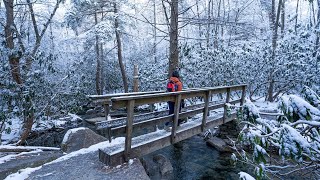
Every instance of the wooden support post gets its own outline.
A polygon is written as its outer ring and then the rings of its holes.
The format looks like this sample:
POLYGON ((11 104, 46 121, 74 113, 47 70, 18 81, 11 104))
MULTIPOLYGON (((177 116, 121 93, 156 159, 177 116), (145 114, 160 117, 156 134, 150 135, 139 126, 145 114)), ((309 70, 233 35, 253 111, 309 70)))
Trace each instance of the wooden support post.
MULTIPOLYGON (((108 121, 108 117, 110 112, 110 104, 109 103, 105 103, 104 105, 105 115, 106 121, 108 121)), ((107 134, 109 142, 111 143, 111 139, 112 141, 111 136, 111 127, 109 128, 107 128, 107 134)))
POLYGON ((104 105, 105 115, 107 121, 108 119, 108 118, 110 111, 110 104, 109 103, 105 103, 104 105))
POLYGON ((139 90, 139 82, 138 69, 138 65, 135 64, 134 66, 134 70, 133 83, 133 92, 138 92, 139 90))
POLYGON ((181 94, 178 94, 176 97, 174 111, 174 117, 172 129, 171 136, 171 143, 173 144, 175 143, 175 139, 177 127, 178 126, 179 114, 181 103, 181 94))
POLYGON ((223 122, 224 124, 227 117, 227 105, 226 104, 230 102, 230 88, 227 88, 226 103, 224 107, 224 108, 223 122))
POLYGON ((242 89, 242 93, 240 103, 241 108, 240 106, 240 112, 243 113, 243 109, 242 106, 243 106, 246 94, 246 86, 243 86, 242 89))
POLYGON ((125 156, 124 158, 126 162, 128 162, 130 158, 131 143, 132 139, 132 133, 133 123, 134 111, 134 107, 135 101, 133 100, 129 100, 127 104, 127 116, 126 133, 125 145, 124 156, 125 156))
POLYGON ((211 96, 211 91, 207 91, 205 97, 205 103, 203 113, 202 125, 201 128, 202 132, 205 130, 206 124, 208 113, 208 108, 211 96))

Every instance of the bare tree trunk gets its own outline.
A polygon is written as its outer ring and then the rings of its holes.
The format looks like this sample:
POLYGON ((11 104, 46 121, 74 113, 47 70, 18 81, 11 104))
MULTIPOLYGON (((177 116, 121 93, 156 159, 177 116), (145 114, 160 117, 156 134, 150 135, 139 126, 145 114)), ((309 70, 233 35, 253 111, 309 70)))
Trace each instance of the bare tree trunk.
POLYGON ((101 90, 103 95, 103 91, 106 85, 105 84, 106 79, 105 78, 104 68, 103 70, 104 66, 105 68, 104 63, 104 54, 103 47, 103 43, 100 43, 100 52, 101 56, 100 54, 101 60, 101 90))
POLYGON ((297 0, 296 11, 296 12, 295 27, 294 25, 295 29, 295 33, 297 34, 297 29, 298 15, 299 1, 300 0, 297 0))
POLYGON ((128 83, 126 74, 123 62, 122 53, 122 45, 120 36, 119 27, 118 16, 117 18, 118 12, 117 5, 118 4, 114 3, 114 12, 116 16, 115 21, 115 28, 118 51, 118 59, 121 71, 124 87, 125 94, 126 93, 128 93, 128 83))
POLYGON ((285 22, 285 0, 283 0, 281 6, 281 35, 283 38, 284 34, 285 22))
MULTIPOLYGON (((96 68, 96 79, 95 77, 96 85, 96 91, 98 95, 101 95, 102 94, 101 81, 101 63, 100 54, 99 50, 100 52, 99 43, 99 38, 97 34, 95 35, 95 39, 96 43, 95 41, 96 58, 97 65, 96 68)), ((95 18, 95 23, 96 25, 98 24, 98 20, 97 13, 96 11, 94 18, 95 18)))
POLYGON ((157 59, 156 55, 157 51, 156 47, 157 43, 156 45, 157 41, 157 37, 155 36, 157 36, 156 21, 156 0, 154 0, 153 8, 154 14, 153 13, 154 17, 154 30, 153 28, 154 34, 154 38, 153 49, 154 63, 157 63, 157 59))
POLYGON ((226 13, 225 0, 223 0, 223 22, 224 22, 222 26, 221 27, 221 42, 223 45, 224 33, 224 28, 226 20, 226 13))
POLYGON ((139 90, 139 84, 138 69, 138 65, 134 65, 134 72, 133 76, 134 80, 133 85, 133 92, 138 92, 139 90))
MULTIPOLYGON (((219 25, 217 24, 216 23, 215 30, 214 44, 214 48, 217 49, 218 47, 218 39, 219 25)), ((217 19, 220 20, 220 16, 221 6, 221 0, 219 0, 218 5, 218 12, 217 19)))
POLYGON ((211 13, 211 6, 212 0, 209 0, 208 7, 208 16, 207 31, 206 36, 207 46, 207 50, 209 49, 210 45, 210 27, 211 13))
POLYGON ((33 100, 33 94, 31 91, 27 90, 25 91, 23 91, 23 101, 24 99, 23 105, 24 109, 23 110, 23 114, 24 120, 22 129, 23 131, 20 137, 20 139, 18 143, 20 145, 24 145, 31 131, 34 120, 34 114, 35 110, 34 108, 32 98, 33 100))
MULTIPOLYGON (((275 58, 275 52, 277 44, 277 34, 278 24, 276 19, 275 8, 275 0, 272 0, 272 4, 270 16, 270 20, 271 26, 270 24, 273 33, 272 40, 272 49, 271 62, 274 62, 275 58)), ((273 71, 273 69, 271 69, 269 75, 269 84, 267 96, 267 100, 271 102, 273 101, 274 82, 273 71)))
POLYGON ((169 68, 168 77, 170 77, 173 71, 178 68, 179 64, 179 60, 178 39, 178 0, 172 0, 170 6, 171 6, 171 10, 170 29, 170 49, 169 68))
MULTIPOLYGON (((318 70, 318 64, 320 61, 320 51, 319 53, 320 49, 320 32, 317 32, 317 34, 315 46, 315 51, 314 55, 316 59, 316 70, 318 70)), ((317 21, 316 26, 319 30, 320 28, 320 0, 317 0, 318 8, 317 21)))
MULTIPOLYGON (((14 17, 13 4, 13 0, 5 0, 4 3, 6 11, 6 18, 5 35, 7 49, 8 48, 12 50, 14 49, 13 33, 14 31, 13 26, 14 28, 14 17)), ((14 81, 18 84, 22 84, 22 81, 20 71, 20 58, 17 53, 11 52, 8 57, 10 66, 11 74, 14 81)))
MULTIPOLYGON (((199 4, 199 0, 196 0, 196 6, 197 14, 197 18, 200 19, 199 4)), ((199 37, 201 38, 202 34, 201 29, 201 23, 198 24, 199 37)), ((200 47, 202 50, 202 44, 200 40, 199 45, 200 43, 200 47)))

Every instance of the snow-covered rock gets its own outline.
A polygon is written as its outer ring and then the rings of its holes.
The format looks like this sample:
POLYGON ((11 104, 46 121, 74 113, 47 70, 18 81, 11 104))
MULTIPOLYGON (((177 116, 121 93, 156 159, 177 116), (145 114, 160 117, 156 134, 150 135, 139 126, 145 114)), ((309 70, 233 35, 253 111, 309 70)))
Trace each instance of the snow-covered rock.
POLYGON ((81 128, 77 128, 68 130, 64 137, 62 142, 61 147, 63 151, 68 153, 84 148, 90 147, 90 146, 107 140, 106 138, 101 136, 97 134, 93 131, 88 128, 80 127, 81 128))

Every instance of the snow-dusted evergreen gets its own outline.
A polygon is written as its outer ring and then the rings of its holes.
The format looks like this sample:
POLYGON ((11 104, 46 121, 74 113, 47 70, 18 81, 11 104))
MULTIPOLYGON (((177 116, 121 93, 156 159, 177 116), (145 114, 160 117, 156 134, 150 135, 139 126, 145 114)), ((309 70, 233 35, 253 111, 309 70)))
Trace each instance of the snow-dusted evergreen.
MULTIPOLYGON (((258 178, 266 177, 270 178, 275 177, 286 177, 299 171, 303 171, 305 173, 314 173, 314 178, 319 177, 317 166, 319 165, 320 139, 319 133, 320 119, 320 111, 305 100, 297 95, 290 95, 286 96, 282 96, 282 98, 279 102, 279 111, 284 114, 279 116, 276 120, 261 117, 257 108, 249 99, 244 106, 244 121, 240 122, 244 125, 242 131, 239 136, 239 141, 252 152, 252 158, 248 156, 251 153, 243 153, 240 151, 236 154, 233 155, 233 160, 245 162, 255 166, 256 170, 256 174, 258 178), (281 160, 277 160, 276 151, 281 158, 281 160)), ((310 90, 308 91, 303 91, 303 96, 307 98, 310 93, 311 89, 307 87, 304 87, 310 90)))

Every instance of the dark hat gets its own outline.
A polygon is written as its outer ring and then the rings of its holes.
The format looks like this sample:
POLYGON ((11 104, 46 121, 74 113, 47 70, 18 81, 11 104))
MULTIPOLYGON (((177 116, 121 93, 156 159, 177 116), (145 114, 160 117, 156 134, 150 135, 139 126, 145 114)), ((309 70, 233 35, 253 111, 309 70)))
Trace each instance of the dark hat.
POLYGON ((179 77, 179 73, 177 70, 173 71, 172 76, 172 77, 176 77, 179 78, 180 76, 179 77))

